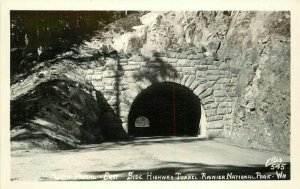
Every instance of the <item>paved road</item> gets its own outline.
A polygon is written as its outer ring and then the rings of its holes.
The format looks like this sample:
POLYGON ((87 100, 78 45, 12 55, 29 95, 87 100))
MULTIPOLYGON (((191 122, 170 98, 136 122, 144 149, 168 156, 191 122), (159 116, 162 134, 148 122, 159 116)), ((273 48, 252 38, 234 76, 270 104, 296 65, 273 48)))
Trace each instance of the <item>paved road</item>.
MULTIPOLYGON (((214 141, 195 138, 180 137, 172 138, 142 138, 131 141, 121 142, 110 142, 94 145, 86 145, 83 149, 54 152, 42 152, 12 153, 12 180, 90 180, 117 179, 126 180, 133 170, 135 176, 129 179, 145 179, 146 174, 165 174, 173 175, 178 172, 183 175, 190 175, 203 172, 208 173, 225 173, 230 170, 234 170, 242 175, 251 172, 263 169, 265 164, 268 159, 274 156, 279 157, 285 162, 289 162, 290 157, 286 155, 241 148, 224 144, 214 141)), ((153 179, 148 175, 148 179, 153 179)))

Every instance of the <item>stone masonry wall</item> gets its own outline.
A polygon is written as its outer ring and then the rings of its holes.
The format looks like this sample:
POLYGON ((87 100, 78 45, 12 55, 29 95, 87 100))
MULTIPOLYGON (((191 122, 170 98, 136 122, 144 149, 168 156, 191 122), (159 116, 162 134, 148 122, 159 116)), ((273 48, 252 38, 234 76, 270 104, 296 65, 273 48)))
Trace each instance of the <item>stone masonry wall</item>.
POLYGON ((104 66, 99 66, 94 69, 90 69, 86 70, 86 79, 90 81, 95 88, 102 93, 110 105, 120 117, 122 121, 123 128, 127 131, 128 125, 127 120, 131 104, 137 95, 144 89, 156 82, 174 82, 187 87, 192 90, 194 94, 198 96, 204 109, 207 122, 207 137, 226 137, 231 129, 232 115, 232 107, 236 97, 236 92, 237 75, 229 70, 225 62, 220 62, 217 57, 209 53, 203 52, 203 49, 191 48, 183 52, 177 51, 169 51, 162 53, 154 53, 149 57, 138 55, 130 56, 122 55, 117 59, 108 58, 104 61, 104 66))

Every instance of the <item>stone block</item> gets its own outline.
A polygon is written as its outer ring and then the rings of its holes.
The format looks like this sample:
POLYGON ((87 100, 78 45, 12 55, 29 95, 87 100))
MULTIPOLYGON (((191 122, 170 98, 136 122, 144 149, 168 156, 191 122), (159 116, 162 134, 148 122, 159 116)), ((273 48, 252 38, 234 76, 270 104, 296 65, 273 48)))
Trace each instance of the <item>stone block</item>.
POLYGON ((128 65, 134 65, 141 66, 141 62, 129 61, 128 60, 128 65))
POLYGON ((196 71, 196 76, 199 77, 206 77, 207 73, 207 71, 196 71))
POLYGON ((222 108, 223 108, 226 107, 224 108, 231 107, 232 106, 232 102, 224 102, 220 103, 219 107, 222 108))
POLYGON ((203 99, 211 95, 212 95, 213 91, 211 88, 209 88, 203 92, 199 95, 200 99, 203 99))
POLYGON ((119 58, 119 63, 127 63, 128 61, 128 59, 126 58, 121 58, 120 60, 119 58))
POLYGON ((107 90, 115 90, 115 86, 104 86, 104 89, 107 90))
POLYGON ((177 58, 177 52, 174 52, 170 51, 168 52, 167 53, 167 57, 172 58, 177 58))
POLYGON ((178 58, 181 59, 186 59, 188 55, 188 54, 184 52, 180 53, 178 53, 178 58))
POLYGON ((224 127, 230 127, 232 123, 231 124, 231 120, 222 121, 224 122, 224 127))
POLYGON ((105 62, 105 67, 116 67, 118 63, 116 60, 112 59, 107 59, 106 64, 105 62))
POLYGON ((193 59, 196 60, 200 60, 204 58, 202 57, 204 57, 202 53, 196 53, 198 54, 194 54, 193 59))
POLYGON ((192 90, 195 90, 196 86, 197 88, 199 84, 200 86, 200 81, 199 83, 198 78, 196 78, 192 83, 189 88, 192 90))
POLYGON ((222 62, 216 61, 215 62, 214 60, 213 65, 219 67, 221 63, 222 62))
POLYGON ((86 71, 86 75, 90 75, 94 73, 94 70, 93 69, 89 69, 87 70, 86 71))
POLYGON ((129 89, 133 91, 137 94, 141 92, 142 89, 135 83, 130 83, 128 84, 127 85, 128 89, 129 89))
POLYGON ((128 133, 128 124, 123 122, 126 122, 128 120, 124 120, 126 121, 123 121, 122 126, 124 130, 128 133))
POLYGON ((148 64, 148 62, 140 62, 141 67, 146 67, 148 64))
POLYGON ((190 75, 187 80, 185 84, 185 86, 189 87, 195 79, 196 77, 194 75, 190 75))
POLYGON ((229 69, 229 65, 226 63, 224 62, 220 64, 219 69, 222 70, 228 70, 229 69))
POLYGON ((209 122, 222 120, 223 118, 223 116, 221 115, 212 115, 214 116, 210 116, 205 119, 209 122))
POLYGON ((238 97, 233 97, 235 98, 226 98, 226 100, 224 101, 229 102, 234 102, 234 99, 238 97))
POLYGON ((151 85, 152 84, 148 79, 144 78, 140 79, 139 82, 141 82, 147 87, 151 85))
POLYGON ((211 88, 215 85, 216 81, 207 81, 206 84, 208 88, 211 88))
POLYGON ((176 64, 178 60, 179 59, 173 58, 169 58, 168 62, 169 61, 168 63, 171 64, 175 64, 176 67, 176 64))
POLYGON ((164 82, 165 81, 167 82, 170 81, 170 76, 167 74, 162 76, 164 82))
POLYGON ((101 80, 92 80, 92 84, 94 87, 98 86, 96 87, 101 86, 103 85, 103 84, 101 80))
POLYGON ((103 91, 104 89, 104 87, 102 86, 95 86, 97 87, 93 87, 98 91, 103 91))
POLYGON ((177 75, 177 77, 176 77, 174 82, 180 84, 182 76, 183 76, 183 74, 178 72, 177 75))
POLYGON ((214 65, 207 65, 208 70, 218 70, 218 67, 214 65))
POLYGON ((97 75, 92 75, 92 79, 95 80, 101 80, 102 78, 102 74, 100 75, 101 74, 97 75))
POLYGON ((124 81, 130 83, 134 83, 138 81, 138 78, 136 77, 124 77, 124 81))
POLYGON ((207 133, 208 138, 220 138, 224 137, 224 130, 222 129, 209 129, 208 128, 207 133))
POLYGON ((149 70, 150 72, 149 68, 145 67, 141 67, 140 70, 141 74, 149 74, 149 70))
POLYGON ((228 72, 229 71, 218 70, 218 74, 223 77, 226 77, 226 75, 228 72))
POLYGON ((229 97, 237 97, 237 95, 235 91, 236 90, 227 92, 229 97))
POLYGON ((116 101, 114 100, 108 100, 107 103, 112 106, 113 105, 115 105, 116 101))
POLYGON ((217 114, 220 115, 230 114, 232 111, 232 109, 230 108, 218 108, 217 110, 217 114))
POLYGON ((168 63, 168 66, 173 69, 176 69, 177 71, 177 63, 168 63))
POLYGON ((129 63, 131 61, 135 62, 139 62, 143 61, 143 57, 138 55, 134 55, 128 59, 129 63))
POLYGON ((91 80, 93 75, 86 75, 85 79, 86 77, 86 80, 91 80))
POLYGON ((216 97, 226 97, 227 95, 227 93, 223 90, 214 90, 213 95, 216 97))
POLYGON ((194 61, 193 62, 195 66, 200 65, 205 65, 204 62, 205 64, 204 60, 192 60, 190 61, 194 61))
POLYGON ((125 78, 132 77, 136 77, 140 76, 140 73, 137 71, 126 71, 125 73, 124 71, 124 76, 125 78))
POLYGON ((207 86, 204 84, 200 84, 199 86, 198 84, 198 88, 197 86, 195 90, 194 89, 194 94, 198 96, 202 93, 207 89, 207 86))
POLYGON ((124 95, 129 98, 134 99, 134 97, 136 97, 138 93, 139 92, 130 89, 126 89, 128 90, 124 91, 124 95))
POLYGON ((123 70, 127 71, 132 70, 136 70, 140 68, 142 66, 138 65, 125 65, 124 67, 123 65, 123 70))
POLYGON ((142 89, 145 89, 149 86, 147 85, 143 82, 141 81, 137 81, 136 83, 138 87, 142 89))
POLYGON ((168 71, 169 77, 169 81, 174 82, 176 77, 175 74, 176 76, 175 72, 171 71, 169 73, 168 71))
POLYGON ((119 63, 122 67, 128 65, 128 62, 122 62, 120 63, 119 63))
POLYGON ((153 62, 151 62, 147 64, 147 67, 152 68, 156 69, 154 70, 160 69, 164 67, 165 63, 153 62))
POLYGON ((227 84, 231 81, 230 80, 229 78, 220 78, 217 82, 217 83, 222 84, 227 84))
POLYGON ((213 102, 215 103, 206 104, 204 107, 204 109, 207 109, 205 110, 210 109, 218 109, 216 108, 220 105, 219 104, 218 102, 213 102))
POLYGON ((226 97, 217 97, 215 98, 216 102, 222 102, 226 101, 226 97))
POLYGON ((163 57, 167 56, 167 53, 165 52, 156 52, 152 55, 155 57, 163 57))
POLYGON ((188 60, 194 60, 194 54, 189 54, 187 57, 188 60))
POLYGON ((213 122, 208 122, 208 129, 222 129, 224 127, 223 122, 224 121, 211 121, 213 122))
POLYGON ((220 73, 219 75, 219 70, 209 70, 205 73, 208 75, 218 75, 219 77, 220 73))
POLYGON ((103 78, 103 80, 102 80, 104 87, 106 85, 110 85, 114 83, 116 80, 116 78, 103 78))
POLYGON ((155 74, 156 72, 160 72, 161 70, 157 67, 153 68, 155 67, 149 67, 149 74, 155 74))
POLYGON ((181 71, 185 74, 191 74, 195 75, 195 68, 193 67, 182 67, 181 71))
POLYGON ((183 75, 182 79, 181 80, 180 84, 184 85, 187 80, 189 76, 190 75, 183 75))
POLYGON ((130 106, 124 103, 120 103, 119 107, 120 109, 120 111, 129 112, 130 108, 130 106))
POLYGON ((224 85, 222 84, 216 84, 212 87, 215 91, 216 90, 224 89, 224 85))
POLYGON ((214 57, 206 57, 204 61, 204 64, 207 65, 213 65, 214 61, 215 61, 214 57))
POLYGON ((228 115, 224 115, 223 118, 225 120, 231 120, 232 118, 232 114, 226 114, 228 115))
POLYGON ((212 81, 216 81, 221 78, 220 77, 219 75, 218 75, 208 75, 207 78, 207 80, 212 81))
POLYGON ((169 63, 169 58, 165 57, 159 57, 158 59, 159 61, 164 63, 167 64, 169 63))
POLYGON ((204 106, 210 104, 210 103, 214 103, 215 102, 215 98, 212 96, 211 96, 201 99, 201 102, 204 106))
POLYGON ((120 111, 120 117, 128 117, 128 113, 130 112, 126 111, 120 111))
POLYGON ((208 117, 217 115, 217 110, 215 109, 208 109, 210 110, 205 110, 205 115, 208 117))
POLYGON ((196 65, 195 67, 197 71, 207 71, 208 70, 208 66, 206 65, 196 65))
POLYGON ((187 67, 191 66, 191 61, 190 61, 186 59, 179 59, 177 62, 177 66, 180 67, 187 67))
POLYGON ((111 70, 107 70, 103 72, 103 78, 110 78, 118 76, 117 75, 117 73, 115 71, 111 70))

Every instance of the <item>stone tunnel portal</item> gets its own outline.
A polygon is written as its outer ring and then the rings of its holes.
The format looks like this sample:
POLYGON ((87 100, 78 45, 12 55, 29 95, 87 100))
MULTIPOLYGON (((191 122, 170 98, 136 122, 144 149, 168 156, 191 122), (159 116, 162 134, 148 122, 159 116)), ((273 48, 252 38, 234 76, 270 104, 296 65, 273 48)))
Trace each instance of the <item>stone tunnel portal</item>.
POLYGON ((197 136, 199 133, 199 125, 201 113, 200 100, 191 90, 186 87, 176 83, 168 82, 164 82, 162 83, 157 83, 150 86, 141 92, 135 99, 131 107, 128 118, 129 127, 128 128, 128 134, 135 137, 152 136, 197 136))

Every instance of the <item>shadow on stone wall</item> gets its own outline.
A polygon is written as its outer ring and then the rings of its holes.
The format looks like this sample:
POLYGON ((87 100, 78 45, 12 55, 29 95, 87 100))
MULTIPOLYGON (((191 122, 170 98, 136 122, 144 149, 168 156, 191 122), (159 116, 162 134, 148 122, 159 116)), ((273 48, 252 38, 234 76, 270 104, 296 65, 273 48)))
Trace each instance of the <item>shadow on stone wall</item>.
MULTIPOLYGON (((110 105, 111 115, 112 111, 119 119, 121 116, 121 103, 128 101, 127 96, 122 94, 121 93, 127 89, 131 89, 130 87, 132 83, 137 87, 139 87, 139 91, 145 90, 140 85, 136 85, 137 82, 143 82, 147 81, 148 83, 152 84, 160 82, 167 77, 175 79, 179 76, 174 66, 165 61, 160 57, 159 53, 154 53, 153 57, 150 58, 145 56, 139 55, 135 55, 128 57, 130 55, 123 54, 114 50, 109 53, 111 55, 108 57, 113 59, 113 61, 107 60, 105 66, 105 71, 107 74, 103 75, 102 81, 104 90, 103 89, 104 96, 99 97, 100 99, 103 98, 107 100, 110 105), (123 66, 122 59, 125 59, 134 62, 134 64, 130 63, 123 66), (131 67, 128 71, 128 66, 139 66, 139 69, 133 69, 133 71, 131 67), (112 82, 114 85, 110 86, 112 82), (126 80, 129 78, 130 81, 126 80)), ((127 106, 131 104, 130 102, 127 102, 127 106)), ((120 120, 114 123, 118 123, 120 120)))
POLYGON ((154 52, 153 57, 149 58, 149 57, 142 56, 142 60, 146 62, 147 62, 147 64, 141 68, 141 70, 133 76, 134 79, 139 80, 145 79, 151 82, 152 84, 155 83, 161 82, 161 81, 166 79, 167 78, 171 78, 175 80, 179 75, 175 67, 169 63, 163 60, 163 57, 160 57, 160 53, 155 53, 154 52))
POLYGON ((107 101, 101 93, 102 92, 96 91, 96 95, 98 106, 102 108, 100 108, 99 117, 99 123, 102 127, 102 133, 104 140, 109 140, 126 139, 128 136, 125 130, 123 129, 122 124, 122 119, 121 121, 119 114, 118 116, 118 111, 116 114, 114 111, 111 107, 107 102, 107 101))

